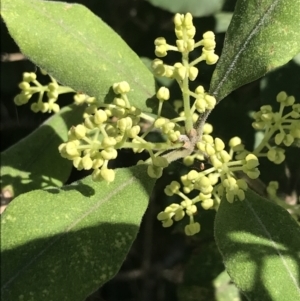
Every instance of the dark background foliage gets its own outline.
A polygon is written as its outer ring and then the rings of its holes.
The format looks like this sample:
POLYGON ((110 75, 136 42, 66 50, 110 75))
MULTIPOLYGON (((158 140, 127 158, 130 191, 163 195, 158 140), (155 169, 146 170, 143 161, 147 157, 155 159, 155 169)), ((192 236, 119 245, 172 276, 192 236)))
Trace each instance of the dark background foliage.
MULTIPOLYGON (((200 211, 197 217, 202 227, 201 233, 193 238, 186 237, 182 230, 185 222, 164 230, 156 219, 157 213, 176 200, 164 196, 163 192, 164 186, 188 170, 181 162, 175 162, 164 174, 155 187, 138 236, 119 273, 110 281, 87 299, 89 301, 104 300, 108 301, 199 300, 215 301, 226 300, 233 300, 234 288, 229 281, 222 283, 226 295, 223 299, 216 293, 217 289, 213 284, 213 280, 225 269, 215 244, 213 234, 214 211, 200 211)), ((232 93, 221 102, 209 117, 208 121, 214 125, 214 135, 227 141, 234 136, 240 136, 248 149, 252 150, 256 137, 251 125, 250 113, 266 103, 276 106, 275 99, 277 93, 284 90, 300 99, 300 64, 293 60, 286 65, 274 71, 263 78, 242 87, 232 93)), ((174 14, 151 5, 149 2, 141 0, 88 0, 76 2, 85 5, 114 29, 140 57, 154 59, 154 47, 153 42, 156 37, 164 36, 170 44, 175 42, 172 18, 174 14)), ((35 66, 20 54, 17 46, 8 34, 5 25, 1 21, 1 142, 1 151, 6 149, 30 133, 50 115, 32 113, 28 105, 17 107, 13 102, 14 96, 19 93, 18 86, 24 72, 37 70, 35 66)), ((299 195, 300 179, 299 149, 292 148, 287 151, 287 161, 279 166, 274 166, 262 160, 262 178, 266 183, 271 180, 279 180, 282 195, 287 198, 292 198, 293 194, 299 195)), ((195 18, 194 23, 197 29, 196 39, 199 40, 204 32, 215 28, 217 19, 213 15, 195 18)), ((146 154, 137 156, 129 151, 123 150, 113 165, 117 167, 131 166, 146 154)), ((192 86, 203 85, 207 90, 214 67, 201 64, 199 68, 199 76, 192 86)), ((217 54, 221 54, 225 33, 220 31, 216 36, 217 54)), ((221 11, 230 12, 234 10, 235 0, 226 0, 221 11)), ((180 98, 180 91, 174 83, 169 83, 173 100, 180 98)), ((72 103, 72 95, 65 95, 60 98, 60 104, 72 103)), ((73 170, 69 183, 85 175, 73 170)), ((172 53, 164 61, 172 63, 180 58, 172 53)), ((39 81, 47 83, 47 78, 39 74, 39 81)))

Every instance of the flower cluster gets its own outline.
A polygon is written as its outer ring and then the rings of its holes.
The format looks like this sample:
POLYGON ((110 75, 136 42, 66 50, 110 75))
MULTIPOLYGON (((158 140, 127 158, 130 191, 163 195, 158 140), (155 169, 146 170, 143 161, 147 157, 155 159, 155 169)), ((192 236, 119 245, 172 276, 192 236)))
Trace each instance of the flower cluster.
POLYGON ((285 159, 285 151, 283 147, 291 146, 295 140, 300 138, 300 103, 295 104, 295 100, 294 96, 289 96, 284 92, 280 92, 275 99, 281 104, 278 112, 274 112, 270 105, 261 106, 260 111, 256 112, 253 116, 255 120, 251 125, 257 130, 264 130, 264 138, 255 150, 255 154, 259 157, 266 156, 272 162, 276 164, 282 163, 285 159), (284 110, 288 107, 291 108, 290 112, 284 114, 284 110), (270 143, 272 138, 274 138, 275 145, 270 143), (268 151, 263 152, 264 148, 268 151))
MULTIPOLYGON (((14 103, 19 106, 22 105, 27 104, 31 98, 34 94, 38 93, 38 101, 31 103, 31 110, 36 113, 39 112, 46 113, 46 112, 50 113, 52 112, 57 113, 60 109, 59 105, 56 102, 60 94, 65 93, 74 92, 74 90, 68 87, 58 85, 57 81, 52 77, 50 76, 52 82, 47 85, 43 85, 38 82, 36 74, 32 72, 25 72, 23 75, 23 81, 19 84, 19 88, 22 90, 20 94, 16 95, 14 99, 14 103), (43 102, 44 95, 46 93, 48 100, 43 102)), ((43 74, 48 74, 44 71, 42 71, 43 74)))
MULTIPOLYGON (((240 138, 236 137, 232 138, 229 142, 229 153, 225 149, 225 144, 221 139, 211 137, 212 127, 207 124, 204 125, 202 140, 196 143, 197 149, 194 154, 185 158, 184 162, 188 165, 193 165, 195 157, 199 157, 201 153, 205 155, 205 159, 212 167, 203 170, 199 172, 192 170, 181 178, 182 186, 179 182, 173 181, 165 190, 166 195, 170 195, 177 194, 183 201, 179 204, 171 204, 164 211, 159 213, 157 217, 162 222, 164 227, 172 226, 173 222, 181 219, 186 215, 190 216, 190 224, 185 229, 186 235, 192 235, 200 231, 200 225, 194 222, 193 216, 197 213, 196 203, 200 202, 203 209, 217 209, 222 198, 225 198, 228 202, 241 201, 245 199, 245 192, 247 189, 247 184, 245 180, 236 178, 236 172, 243 172, 248 178, 253 179, 258 178, 260 174, 258 157, 266 157, 273 163, 279 164, 285 160, 284 149, 279 147, 279 145, 291 146, 295 139, 300 139, 300 104, 295 104, 295 97, 289 96, 284 92, 280 92, 277 96, 277 100, 280 104, 279 112, 273 112, 271 106, 262 106, 259 112, 254 114, 255 120, 252 125, 256 130, 264 130, 264 137, 259 145, 251 152, 245 149, 240 138), (198 195, 191 200, 186 196, 194 190, 198 190, 198 195), (292 107, 289 113, 283 114, 285 107, 292 107), (266 153, 262 152, 266 147, 268 149, 266 153), (187 207, 186 204, 188 204, 194 207, 187 207), (274 145, 271 144, 274 139, 274 145)), ((271 182, 268 187, 267 191, 271 199, 275 200, 278 204, 288 209, 297 217, 299 216, 299 209, 285 204, 275 195, 278 188, 278 182, 271 182)))
POLYGON ((162 76, 176 80, 182 90, 183 100, 183 110, 180 115, 185 121, 186 132, 189 133, 193 127, 193 118, 195 111, 202 113, 208 110, 212 110, 216 103, 216 99, 212 96, 205 92, 203 86, 198 86, 193 92, 189 88, 189 81, 194 81, 197 77, 199 70, 195 65, 204 60, 209 65, 216 63, 219 57, 214 52, 216 46, 214 33, 210 31, 205 33, 202 40, 196 42, 194 38, 196 30, 193 24, 192 14, 188 13, 186 15, 176 14, 174 20, 176 40, 176 46, 168 44, 164 37, 160 37, 155 40, 155 53, 158 58, 152 62, 152 67, 153 71, 156 76, 162 76), (166 56, 169 51, 176 51, 182 54, 182 58, 181 62, 177 62, 172 65, 164 64, 163 60, 159 59, 166 56), (189 61, 189 53, 201 46, 202 48, 202 54, 192 62, 189 61), (195 100, 191 108, 191 103, 190 99, 192 96, 195 100))
MULTIPOLYGON (((151 158, 146 162, 142 162, 148 164, 148 176, 155 178, 159 178, 162 174, 163 168, 167 167, 169 163, 166 158, 159 156, 161 152, 170 149, 170 147, 177 148, 182 146, 182 142, 176 143, 181 133, 176 129, 176 124, 170 120, 158 117, 155 119, 148 115, 141 112, 141 110, 131 105, 127 95, 130 91, 130 85, 125 81, 113 84, 113 90, 116 95, 111 104, 98 103, 95 98, 80 94, 75 94, 76 104, 87 103, 88 107, 85 111, 83 123, 73 127, 69 130, 67 142, 60 145, 59 150, 62 156, 67 159, 72 160, 74 167, 80 170, 93 170, 92 175, 93 180, 97 181, 104 180, 108 182, 114 181, 115 173, 113 169, 108 168, 108 164, 110 160, 116 159, 118 154, 117 150, 123 148, 130 148, 137 153, 145 150, 149 152, 151 158), (145 138, 154 129, 160 129, 165 138, 166 142, 156 143, 149 142, 145 138), (150 120, 153 124, 142 134, 140 125, 141 118, 150 120)), ((157 97, 159 101, 163 101, 167 99, 169 90, 163 87, 157 91, 157 97)))
POLYGON ((164 227, 168 227, 172 225, 174 221, 182 219, 186 213, 190 218, 190 223, 185 229, 186 235, 193 235, 200 231, 200 225, 194 222, 193 216, 197 213, 196 203, 200 203, 203 209, 217 209, 223 196, 231 203, 238 200, 245 200, 245 191, 247 187, 246 181, 242 179, 236 179, 235 172, 240 171, 244 172, 249 178, 254 179, 258 177, 260 173, 257 167, 259 165, 258 158, 253 154, 249 153, 242 159, 234 161, 235 148, 241 144, 240 138, 236 137, 232 138, 229 142, 230 149, 228 153, 225 149, 225 145, 221 139, 215 138, 208 134, 204 134, 202 140, 197 143, 198 152, 207 154, 208 162, 212 167, 199 172, 194 169, 181 177, 181 183, 174 181, 165 189, 165 193, 170 196, 176 194, 184 200, 179 204, 172 204, 163 211, 158 214, 157 218, 162 222, 164 227), (196 190, 198 195, 192 199, 188 198, 188 194, 196 190))

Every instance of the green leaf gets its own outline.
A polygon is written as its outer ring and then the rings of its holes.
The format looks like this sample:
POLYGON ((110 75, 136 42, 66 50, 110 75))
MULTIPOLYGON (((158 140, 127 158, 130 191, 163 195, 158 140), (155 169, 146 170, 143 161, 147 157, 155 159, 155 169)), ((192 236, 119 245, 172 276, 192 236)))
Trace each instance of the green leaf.
POLYGON ((273 0, 249 1, 239 0, 237 2, 234 14, 226 35, 223 51, 212 78, 210 89, 210 93, 214 94, 218 101, 237 88, 262 76, 271 70, 286 63, 296 55, 300 50, 300 0, 273 0))
POLYGON ((2 0, 1 7, 1 14, 11 35, 27 57, 50 74, 59 81, 77 91, 81 91, 100 100, 110 91, 110 96, 104 101, 111 101, 113 94, 111 88, 113 83, 126 80, 130 85, 132 90, 129 94, 130 102, 141 109, 150 112, 146 105, 146 99, 151 98, 155 93, 155 82, 153 77, 138 57, 116 33, 89 10, 82 5, 57 2, 34 0, 2 0))
POLYGON ((23 300, 42 300, 81 301, 116 274, 125 258, 138 231, 141 219, 147 207, 149 197, 155 182, 147 176, 145 165, 140 165, 130 168, 118 169, 115 182, 108 184, 104 182, 96 183, 89 177, 60 189, 54 188, 43 191, 39 190, 33 191, 18 197, 8 206, 1 218, 1 249, 2 253, 1 264, 1 280, 2 300, 10 301, 23 300))
POLYGON ((0 169, 1 175, 1 184, 2 192, 8 190, 12 196, 16 197, 22 193, 51 186, 62 186, 69 176, 72 168, 72 162, 62 158, 58 151, 58 146, 67 140, 67 134, 70 127, 81 122, 84 106, 77 106, 73 105, 61 109, 60 112, 51 117, 37 129, 19 142, 8 149, 1 153, 1 165, 0 169))
POLYGON ((153 5, 169 11, 173 13, 185 13, 190 12, 193 16, 198 17, 207 16, 213 14, 218 11, 220 11, 225 1, 223 0, 190 0, 186 1, 180 0, 171 0, 173 1, 165 0, 147 0, 153 5))
POLYGON ((241 289, 249 300, 280 301, 300 300, 300 228, 286 210, 272 203, 261 197, 249 189, 246 193, 246 198, 243 202, 238 201, 231 204, 224 199, 222 201, 215 220, 215 236, 217 244, 223 258, 228 273, 239 289, 241 289))

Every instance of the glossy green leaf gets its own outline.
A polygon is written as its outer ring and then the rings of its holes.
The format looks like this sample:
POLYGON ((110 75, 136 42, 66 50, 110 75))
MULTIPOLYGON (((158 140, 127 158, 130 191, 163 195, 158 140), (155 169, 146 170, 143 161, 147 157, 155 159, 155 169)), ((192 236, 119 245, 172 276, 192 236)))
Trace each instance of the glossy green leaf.
POLYGON ((286 63, 294 57, 300 50, 300 0, 265 0, 257 1, 251 0, 247 1, 243 0, 238 0, 236 6, 235 11, 230 25, 226 34, 223 51, 212 78, 210 89, 210 93, 214 94, 219 101, 231 92, 239 87, 256 79, 262 76, 271 70, 286 63))
MULTIPOLYGON (((151 111, 146 104, 146 99, 151 98, 155 93, 155 83, 152 75, 139 58, 116 33, 89 10, 82 5, 48 1, 32 0, 2 0, 1 7, 1 14, 11 35, 19 46, 22 52, 37 65, 48 71, 52 76, 65 85, 69 86, 76 90, 101 99, 109 92, 113 83, 126 80, 130 85, 132 90, 129 94, 129 98, 132 104, 146 111, 151 111)), ((111 101, 110 96, 104 101, 111 101)))
POLYGON ((223 258, 228 273, 237 286, 246 296, 249 300, 282 301, 300 300, 300 228, 286 210, 270 202, 250 190, 246 192, 246 198, 243 202, 238 201, 231 204, 224 199, 222 201, 215 220, 215 236, 217 244, 223 258))
POLYGON ((2 300, 10 301, 23 300, 39 300, 81 301, 116 274, 125 258, 138 231, 141 219, 147 207, 149 197, 155 182, 147 176, 145 165, 141 165, 130 168, 116 170, 116 180, 109 184, 92 182, 91 176, 60 189, 54 188, 43 191, 39 190, 33 191, 18 197, 8 206, 1 218, 1 274, 1 284, 2 300))
POLYGON ((69 176, 72 168, 72 162, 62 158, 58 151, 58 146, 67 140, 67 134, 70 127, 81 122, 84 107, 72 105, 64 108, 50 118, 32 133, 8 149, 1 153, 1 184, 2 192, 8 190, 11 195, 15 197, 22 193, 51 186, 62 186, 69 176))
POLYGON ((218 11, 220 11, 225 1, 223 0, 190 0, 186 1, 180 0, 171 0, 173 1, 165 0, 147 0, 153 5, 169 11, 173 13, 185 13, 190 12, 193 16, 198 17, 207 16, 213 14, 218 11))

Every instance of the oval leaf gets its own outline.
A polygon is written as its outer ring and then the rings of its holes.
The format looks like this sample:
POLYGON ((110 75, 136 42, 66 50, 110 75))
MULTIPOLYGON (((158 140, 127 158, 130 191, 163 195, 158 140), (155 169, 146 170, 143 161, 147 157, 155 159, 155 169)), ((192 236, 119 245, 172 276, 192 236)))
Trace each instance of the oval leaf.
POLYGON ((116 33, 89 10, 82 5, 57 2, 34 0, 1 0, 1 14, 11 35, 19 46, 22 52, 31 60, 50 74, 59 81, 77 91, 81 91, 91 96, 101 99, 108 93, 113 83, 126 80, 130 85, 133 92, 130 96, 131 103, 146 111, 152 111, 145 105, 145 100, 152 97, 155 93, 155 82, 151 73, 144 65, 139 58, 116 33))
POLYGON ((72 168, 72 162, 62 158, 58 151, 58 146, 62 143, 66 141, 69 128, 81 122, 84 106, 77 106, 73 105, 61 109, 60 112, 51 117, 37 129, 19 142, 8 149, 1 153, 1 187, 2 191, 8 191, 13 198, 20 194, 31 190, 45 188, 51 186, 62 186, 69 176, 72 168))
POLYGON ((104 182, 100 183, 93 182, 90 177, 60 189, 38 190, 19 196, 8 206, 1 219, 1 253, 1 280, 2 300, 10 301, 23 300, 42 300, 81 301, 116 274, 125 258, 138 231, 141 219, 147 207, 149 197, 155 182, 147 176, 145 165, 141 165, 130 168, 116 170, 117 174, 115 182, 108 184, 104 182))
POLYGON ((286 210, 270 202, 250 190, 246 192, 246 199, 241 202, 239 201, 232 204, 223 199, 215 219, 215 236, 217 244, 223 258, 228 273, 237 286, 243 291, 249 300, 280 301, 300 300, 300 228, 286 210))
POLYGON ((300 50, 300 0, 272 0, 250 1, 238 0, 231 23, 226 34, 223 51, 212 78, 210 89, 210 93, 214 94, 218 101, 237 88, 262 76, 271 70, 286 63, 296 55, 300 50))

